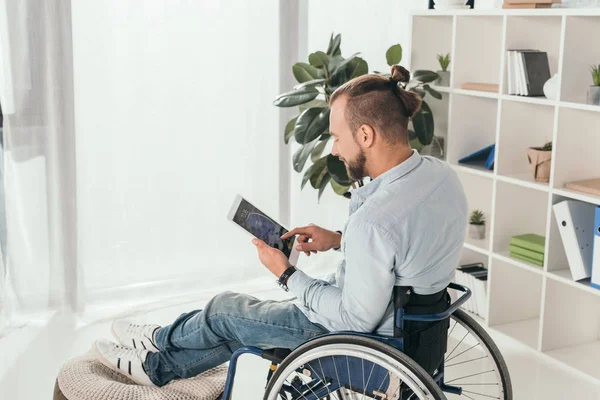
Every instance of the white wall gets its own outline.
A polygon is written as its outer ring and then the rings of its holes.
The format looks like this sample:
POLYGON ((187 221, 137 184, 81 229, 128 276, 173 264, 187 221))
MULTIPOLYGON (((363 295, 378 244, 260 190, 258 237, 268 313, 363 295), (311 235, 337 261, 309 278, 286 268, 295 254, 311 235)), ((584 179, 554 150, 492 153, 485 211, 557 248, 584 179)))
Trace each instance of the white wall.
MULTIPOLYGON (((342 38, 341 48, 343 56, 347 57, 357 52, 368 62, 370 72, 375 70, 385 72, 389 70, 384 53, 391 45, 399 43, 403 46, 405 56, 402 65, 406 62, 410 51, 409 33, 410 25, 409 10, 415 8, 427 8, 427 0, 374 0, 366 2, 337 0, 320 1, 314 0, 309 2, 308 11, 308 35, 307 46, 299 61, 306 61, 309 53, 319 50, 326 51, 331 33, 340 33, 342 38)), ((308 183, 301 192, 300 186, 303 175, 292 170, 292 225, 304 225, 311 222, 333 230, 342 229, 348 213, 348 200, 335 194, 331 188, 326 189, 318 205, 317 200, 317 192, 308 183)))
POLYGON ((90 292, 166 279, 198 280, 198 290, 232 279, 240 280, 269 274, 259 263, 249 236, 225 219, 236 192, 245 195, 265 211, 275 216, 279 214, 279 110, 271 104, 279 91, 279 3, 274 0, 262 2, 261 7, 244 0, 231 1, 115 0, 78 0, 72 2, 77 146, 79 258, 86 287, 90 292))

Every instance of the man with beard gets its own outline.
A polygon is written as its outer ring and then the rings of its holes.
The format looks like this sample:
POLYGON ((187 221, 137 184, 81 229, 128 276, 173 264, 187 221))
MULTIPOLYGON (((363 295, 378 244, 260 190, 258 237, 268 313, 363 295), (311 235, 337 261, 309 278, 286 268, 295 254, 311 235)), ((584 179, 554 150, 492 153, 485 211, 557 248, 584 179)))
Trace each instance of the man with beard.
POLYGON ((203 309, 181 314, 170 326, 138 325, 126 319, 113 322, 112 331, 119 344, 101 340, 94 343, 98 358, 110 367, 127 374, 140 384, 162 386, 174 379, 192 377, 229 360, 233 352, 241 346, 255 346, 263 349, 296 347, 314 337, 330 331, 374 332, 383 335, 393 336, 393 286, 410 287, 414 298, 438 304, 447 301, 446 288, 453 278, 463 244, 467 221, 467 203, 462 187, 456 174, 447 163, 434 158, 421 156, 409 146, 408 122, 419 108, 421 100, 415 93, 404 90, 402 83, 409 81, 410 73, 400 66, 393 66, 390 78, 369 74, 354 79, 337 89, 331 96, 330 131, 334 139, 332 153, 345 163, 349 176, 354 179, 372 178, 367 184, 351 191, 350 214, 343 231, 334 232, 314 225, 293 229, 281 239, 299 235, 299 249, 308 254, 334 249, 343 251, 344 258, 334 277, 326 281, 312 278, 291 266, 283 253, 254 238, 260 260, 278 279, 280 284, 298 297, 292 301, 262 301, 248 295, 228 292, 217 295, 203 309))

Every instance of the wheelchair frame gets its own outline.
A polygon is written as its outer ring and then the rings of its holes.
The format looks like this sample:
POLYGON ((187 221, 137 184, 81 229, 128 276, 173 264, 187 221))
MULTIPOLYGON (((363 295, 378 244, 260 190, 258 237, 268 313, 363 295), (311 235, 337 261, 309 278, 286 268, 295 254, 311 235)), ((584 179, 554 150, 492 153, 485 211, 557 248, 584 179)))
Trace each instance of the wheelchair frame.
MULTIPOLYGON (((396 328, 402 328, 405 320, 427 322, 441 321, 445 319, 450 318, 453 313, 471 297, 471 290, 464 286, 452 283, 447 287, 464 293, 443 312, 435 314, 413 314, 409 315, 404 313, 404 308, 397 308, 395 311, 395 320, 396 328)), ((231 396, 238 359, 243 354, 250 354, 264 358, 265 350, 249 346, 239 348, 234 352, 231 358, 227 377, 223 394, 221 400, 230 400, 231 396)), ((306 342, 307 343, 320 338, 339 335, 363 337, 373 339, 389 345, 401 352, 404 350, 404 339, 400 337, 394 337, 362 333, 340 331, 342 332, 331 332, 316 337, 306 342)), ((433 378, 442 391, 459 395, 461 394, 461 388, 455 386, 447 385, 443 382, 444 376, 444 363, 443 361, 433 378)))

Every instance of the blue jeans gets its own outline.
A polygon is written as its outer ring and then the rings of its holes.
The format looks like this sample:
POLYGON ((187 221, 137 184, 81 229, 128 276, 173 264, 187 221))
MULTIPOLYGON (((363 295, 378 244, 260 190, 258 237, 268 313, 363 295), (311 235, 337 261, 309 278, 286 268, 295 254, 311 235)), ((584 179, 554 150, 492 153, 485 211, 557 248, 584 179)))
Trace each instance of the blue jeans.
POLYGON ((152 382, 161 387, 176 378, 190 378, 228 361, 234 351, 243 346, 254 346, 262 349, 281 348, 293 349, 312 338, 327 332, 322 326, 314 324, 293 304, 287 301, 261 301, 249 295, 225 292, 211 299, 203 310, 196 310, 182 314, 170 325, 159 328, 155 336, 155 345, 161 351, 147 355, 144 367, 152 382))

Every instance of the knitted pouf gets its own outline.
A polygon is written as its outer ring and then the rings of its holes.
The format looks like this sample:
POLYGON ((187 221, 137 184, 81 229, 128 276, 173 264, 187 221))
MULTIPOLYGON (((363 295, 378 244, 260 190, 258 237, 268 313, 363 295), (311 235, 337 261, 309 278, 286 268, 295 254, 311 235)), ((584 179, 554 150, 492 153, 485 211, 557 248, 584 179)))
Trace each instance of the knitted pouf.
POLYGON ((227 366, 221 365, 195 377, 184 379, 176 379, 161 387, 150 387, 137 385, 126 376, 113 371, 96 359, 92 350, 84 355, 68 361, 61 369, 58 376, 54 393, 54 400, 207 400, 216 400, 223 391, 227 374, 227 366))

